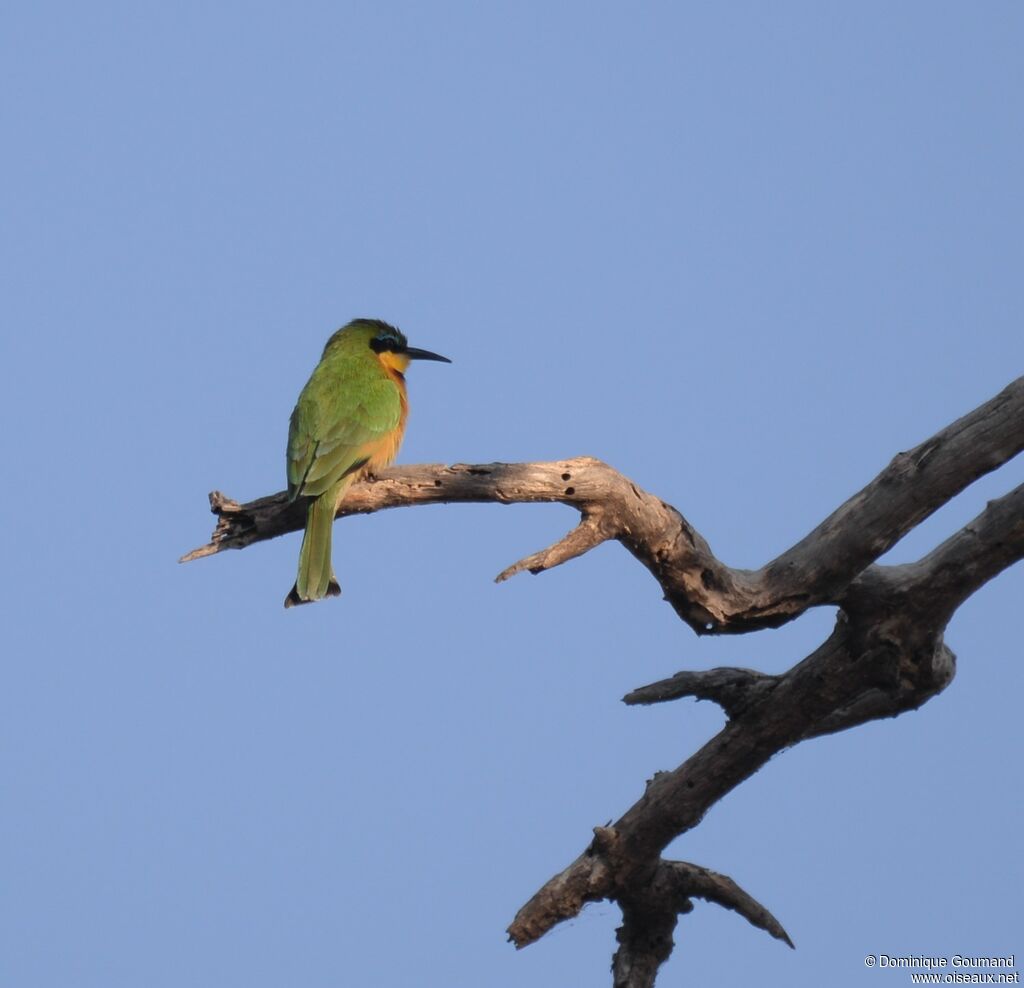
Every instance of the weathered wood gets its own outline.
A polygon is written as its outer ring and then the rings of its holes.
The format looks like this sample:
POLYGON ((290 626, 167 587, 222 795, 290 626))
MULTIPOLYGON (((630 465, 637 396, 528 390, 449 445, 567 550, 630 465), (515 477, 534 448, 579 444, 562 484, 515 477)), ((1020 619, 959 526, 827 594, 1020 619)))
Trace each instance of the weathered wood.
POLYGON ((622 699, 627 705, 648 705, 692 696, 699 700, 709 700, 719 704, 729 717, 737 716, 753 701, 762 697, 774 687, 781 677, 759 673, 751 669, 728 668, 719 668, 705 671, 682 671, 667 679, 633 690, 622 699))
POLYGON ((844 593, 834 631, 820 647, 782 676, 763 678, 746 670, 724 669, 682 674, 628 695, 630 702, 652 702, 700 694, 732 707, 726 727, 674 771, 660 773, 647 784, 645 794, 586 851, 523 906, 508 931, 518 947, 532 942, 594 898, 621 899, 649 877, 667 844, 699 823, 708 809, 780 751, 805 740, 915 709, 947 687, 955 674, 956 658, 943 641, 944 628, 960 603, 1001 570, 1024 557, 1024 489, 1024 485, 990 503, 977 518, 919 562, 903 566, 870 566, 844 593))
MULTIPOLYGON (((785 624, 815 605, 836 603, 850 582, 909 531, 981 475, 991 471, 1024 449, 1024 376, 989 401, 908 452, 899 454, 877 477, 792 548, 757 571, 731 568, 716 558, 706 541, 681 513, 601 461, 587 457, 544 463, 388 467, 375 479, 354 484, 338 512, 339 516, 415 505, 466 502, 530 503, 561 501, 582 513, 580 525, 556 544, 517 563, 499 574, 499 581, 526 570, 535 574, 557 566, 608 540, 617 539, 655 576, 678 616, 699 634, 739 633, 785 624)), ((208 556, 227 548, 241 548, 303 527, 304 506, 288 502, 284 491, 242 505, 215 491, 209 501, 219 520, 209 543, 183 556, 181 562, 208 556)))
MULTIPOLYGON (((886 567, 874 562, 900 538, 979 477, 995 469, 1024 449, 1024 377, 909 452, 898 454, 880 474, 795 545, 757 571, 732 568, 721 562, 682 514, 602 462, 588 457, 545 463, 391 467, 371 481, 354 484, 339 511, 339 516, 421 504, 469 502, 525 503, 562 502, 580 511, 581 522, 565 538, 505 569, 498 581, 524 571, 538 573, 569 561, 607 540, 619 540, 654 576, 679 617, 699 634, 743 633, 784 624, 818 604, 838 605, 837 623, 826 642, 784 674, 771 676, 743 668, 685 672, 628 693, 626 703, 646 705, 690 696, 717 702, 730 718, 720 732, 674 770, 656 774, 639 800, 612 825, 595 828, 593 840, 577 859, 543 885, 519 911, 507 932, 518 948, 531 943, 594 900, 613 899, 622 907, 624 920, 613 965, 616 987, 649 988, 670 951, 676 920, 698 896, 735 910, 792 947, 792 942, 776 919, 728 878, 698 866, 661 859, 669 842, 697 825, 713 805, 783 749, 809 739, 917 708, 952 682, 957 660, 943 641, 944 628, 961 603, 995 575, 1024 557, 1024 484, 993 502, 976 518, 918 562, 886 567)), ((209 501, 218 521, 210 542, 181 558, 186 561, 253 544, 303 527, 304 504, 289 504, 283 492, 242 505, 215 491, 209 501)))

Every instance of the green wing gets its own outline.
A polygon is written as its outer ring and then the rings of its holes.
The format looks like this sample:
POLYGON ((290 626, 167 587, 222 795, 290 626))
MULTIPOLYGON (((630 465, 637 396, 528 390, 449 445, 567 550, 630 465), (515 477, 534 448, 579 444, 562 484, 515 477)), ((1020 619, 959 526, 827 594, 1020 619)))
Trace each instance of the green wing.
POLYGON ((345 476, 361 467, 375 451, 381 441, 399 425, 401 414, 400 396, 396 384, 378 367, 354 365, 352 359, 332 361, 328 357, 318 365, 303 391, 291 416, 287 454, 288 493, 292 501, 299 495, 314 496, 322 494, 345 476))

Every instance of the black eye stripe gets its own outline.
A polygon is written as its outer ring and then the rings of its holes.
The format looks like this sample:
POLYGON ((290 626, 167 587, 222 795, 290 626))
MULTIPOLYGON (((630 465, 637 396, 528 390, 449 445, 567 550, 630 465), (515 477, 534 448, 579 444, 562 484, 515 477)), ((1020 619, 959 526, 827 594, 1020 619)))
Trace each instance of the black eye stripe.
POLYGON ((371 339, 369 345, 377 354, 386 351, 395 352, 401 348, 399 341, 391 337, 376 337, 371 339))

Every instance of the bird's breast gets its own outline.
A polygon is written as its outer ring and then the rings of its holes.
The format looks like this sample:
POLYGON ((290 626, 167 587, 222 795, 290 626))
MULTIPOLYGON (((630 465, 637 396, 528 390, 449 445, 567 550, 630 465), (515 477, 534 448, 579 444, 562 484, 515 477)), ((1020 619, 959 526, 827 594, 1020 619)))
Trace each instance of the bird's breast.
POLYGON ((398 392, 400 405, 400 412, 398 424, 393 430, 381 437, 375 450, 367 462, 366 469, 372 473, 387 466, 395 460, 404 436, 408 412, 407 394, 404 377, 401 372, 394 368, 387 367, 388 375, 392 380, 398 392))

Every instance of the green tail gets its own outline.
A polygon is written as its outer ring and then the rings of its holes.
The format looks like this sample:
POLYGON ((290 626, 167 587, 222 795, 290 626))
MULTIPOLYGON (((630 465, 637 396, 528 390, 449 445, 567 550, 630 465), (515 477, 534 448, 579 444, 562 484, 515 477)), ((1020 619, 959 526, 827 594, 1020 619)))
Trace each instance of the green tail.
POLYGON ((349 476, 309 502, 305 531, 299 557, 297 580, 284 602, 285 608, 341 594, 341 590, 332 569, 332 528, 338 502, 351 480, 349 476))

